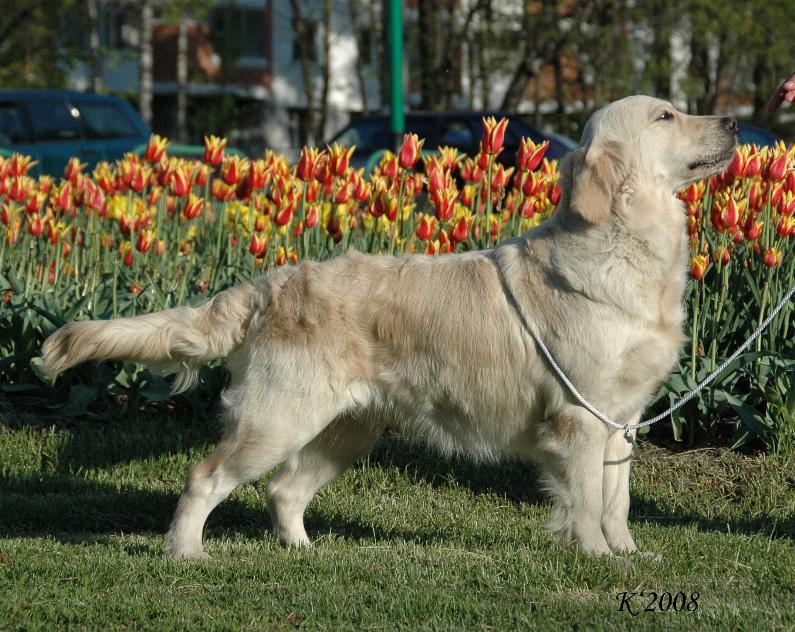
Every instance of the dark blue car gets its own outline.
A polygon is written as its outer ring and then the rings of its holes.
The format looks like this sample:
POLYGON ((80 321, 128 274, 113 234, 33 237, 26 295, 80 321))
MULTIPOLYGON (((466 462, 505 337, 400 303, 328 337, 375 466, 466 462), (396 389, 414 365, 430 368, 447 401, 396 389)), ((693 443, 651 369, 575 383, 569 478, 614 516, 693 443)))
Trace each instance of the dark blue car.
POLYGON ((0 91, 0 149, 31 155, 38 163, 33 174, 62 175, 69 158, 75 156, 92 167, 100 160, 113 161, 149 140, 151 130, 127 101, 118 98, 74 92, 51 90, 17 90, 13 91, 0 91))

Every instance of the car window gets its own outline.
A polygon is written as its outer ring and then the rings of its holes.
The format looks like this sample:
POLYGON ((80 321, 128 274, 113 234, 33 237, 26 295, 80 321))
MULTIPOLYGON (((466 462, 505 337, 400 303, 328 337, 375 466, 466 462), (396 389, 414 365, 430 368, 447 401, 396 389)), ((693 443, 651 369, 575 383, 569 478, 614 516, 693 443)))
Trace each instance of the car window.
POLYGON ((28 103, 29 110, 31 115, 34 135, 37 141, 62 141, 78 139, 82 136, 78 119, 79 113, 75 108, 67 108, 66 103, 60 100, 33 100, 28 103))
POLYGON ((20 105, 16 103, 0 103, 0 144, 9 145, 30 142, 30 134, 24 118, 24 114, 20 105))
POLYGON ((85 102, 76 104, 78 110, 86 128, 87 135, 91 138, 105 139, 131 137, 140 135, 140 132, 126 114, 121 107, 114 103, 85 102))
POLYGON ((465 121, 459 120, 454 120, 445 123, 440 142, 441 144, 469 151, 476 146, 476 139, 470 126, 465 121))

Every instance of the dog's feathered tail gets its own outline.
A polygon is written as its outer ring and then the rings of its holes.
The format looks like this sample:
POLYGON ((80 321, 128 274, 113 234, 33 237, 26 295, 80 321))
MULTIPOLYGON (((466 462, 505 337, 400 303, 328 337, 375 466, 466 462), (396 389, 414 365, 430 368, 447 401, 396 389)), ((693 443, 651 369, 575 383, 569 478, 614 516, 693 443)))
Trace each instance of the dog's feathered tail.
POLYGON ((258 291, 253 283, 227 289, 199 308, 181 307, 146 315, 102 321, 75 322, 64 325, 49 337, 42 346, 43 366, 47 374, 53 377, 62 371, 84 361, 96 359, 122 359, 143 362, 162 370, 176 371, 177 376, 172 389, 174 393, 186 390, 195 384, 200 366, 210 360, 227 356, 243 342, 252 316, 256 308, 258 291))

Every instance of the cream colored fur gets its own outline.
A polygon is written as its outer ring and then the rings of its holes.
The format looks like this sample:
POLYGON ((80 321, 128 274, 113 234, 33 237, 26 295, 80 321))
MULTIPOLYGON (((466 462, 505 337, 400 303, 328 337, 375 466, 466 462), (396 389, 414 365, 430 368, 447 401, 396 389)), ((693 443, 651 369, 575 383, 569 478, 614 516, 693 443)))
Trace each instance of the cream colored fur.
POLYGON ((45 365, 53 374, 86 359, 120 358, 180 366, 187 386, 198 365, 214 357, 227 357, 233 381, 223 396, 228 429, 213 454, 192 470, 166 539, 166 552, 177 558, 204 557, 201 534, 206 517, 235 487, 281 465, 267 487, 275 532, 286 545, 308 544, 302 514, 316 491, 369 451, 388 423, 445 451, 459 451, 483 458, 509 457, 539 462, 555 504, 550 527, 565 539, 595 554, 628 553, 637 548, 628 529, 630 443, 579 406, 551 371, 522 324, 520 314, 533 324, 570 378, 595 406, 618 421, 634 422, 673 366, 684 340, 682 300, 688 254, 684 210, 674 193, 687 183, 725 168, 736 144, 733 120, 679 114, 667 103, 646 97, 630 97, 599 110, 587 124, 582 147, 562 164, 563 199, 555 216, 536 230, 489 250, 446 256, 367 256, 354 252, 323 263, 306 262, 274 271, 254 282, 227 290, 199 309, 181 308, 136 318, 68 324, 50 337, 43 347, 45 365))

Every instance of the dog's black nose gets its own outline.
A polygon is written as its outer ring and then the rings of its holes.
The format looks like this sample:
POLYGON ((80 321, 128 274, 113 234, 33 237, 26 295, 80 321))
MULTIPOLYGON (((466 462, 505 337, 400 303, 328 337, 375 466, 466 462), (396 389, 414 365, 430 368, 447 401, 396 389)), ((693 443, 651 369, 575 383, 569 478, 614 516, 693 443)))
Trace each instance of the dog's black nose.
POLYGON ((720 125, 725 129, 736 134, 738 131, 738 125, 736 119, 733 117, 722 117, 720 121, 720 125))

